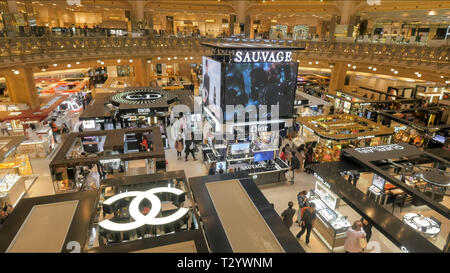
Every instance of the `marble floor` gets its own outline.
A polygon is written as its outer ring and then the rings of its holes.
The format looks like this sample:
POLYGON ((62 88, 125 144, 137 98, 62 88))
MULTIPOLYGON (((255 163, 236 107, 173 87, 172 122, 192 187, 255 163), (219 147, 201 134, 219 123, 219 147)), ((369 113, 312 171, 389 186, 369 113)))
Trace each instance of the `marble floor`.
MULTIPOLYGON (((294 201, 294 209, 298 209, 298 205, 296 197, 299 191, 313 189, 316 181, 314 176, 303 172, 298 172, 295 176, 295 181, 293 186, 288 183, 282 183, 259 187, 269 202, 274 204, 274 207, 279 215, 286 208, 289 201, 294 201)), ((195 162, 190 156, 188 161, 177 159, 176 153, 175 149, 166 149, 167 171, 184 170, 188 178, 207 175, 208 171, 206 166, 203 162, 199 153, 196 156, 197 160, 195 162)), ((50 172, 48 166, 50 159, 32 159, 32 165, 34 173, 38 178, 29 191, 26 197, 34 197, 54 194, 54 191, 50 176, 50 172)), ((366 252, 402 252, 399 248, 392 243, 383 235, 373 227, 373 235, 366 252)), ((305 235, 298 241, 307 252, 327 253, 332 252, 313 231, 310 240, 310 247, 305 246, 305 235)), ((342 202, 338 212, 347 215, 350 222, 362 218, 351 207, 342 202)), ((144 172, 145 162, 135 162, 132 166, 131 174, 140 174, 144 172)), ((368 187, 368 179, 362 176, 359 183, 358 188, 363 191, 368 187)), ((298 224, 294 224, 290 229, 294 236, 301 230, 298 224)), ((344 252, 343 247, 333 249, 333 252, 344 252)), ((442 233, 447 234, 448 230, 442 233)), ((447 221, 446 226, 449 226, 447 221)))

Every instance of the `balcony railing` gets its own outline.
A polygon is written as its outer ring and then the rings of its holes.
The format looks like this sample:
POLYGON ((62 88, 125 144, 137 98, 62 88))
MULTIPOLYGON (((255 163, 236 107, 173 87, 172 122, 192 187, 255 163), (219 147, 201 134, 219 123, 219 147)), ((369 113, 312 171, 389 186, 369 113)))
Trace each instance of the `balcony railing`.
POLYGON ((126 37, 41 37, 37 38, 0 38, 0 66, 44 62, 51 60, 60 61, 68 61, 98 58, 145 56, 152 57, 180 54, 191 56, 203 55, 211 50, 200 45, 201 42, 240 41, 248 43, 263 42, 303 47, 306 49, 294 54, 294 58, 311 57, 333 61, 345 60, 368 61, 373 60, 394 62, 413 62, 419 65, 439 65, 440 67, 449 65, 450 46, 429 47, 416 45, 337 42, 311 41, 267 40, 234 39, 226 38, 219 39, 209 38, 168 38, 142 37, 138 38, 126 37))

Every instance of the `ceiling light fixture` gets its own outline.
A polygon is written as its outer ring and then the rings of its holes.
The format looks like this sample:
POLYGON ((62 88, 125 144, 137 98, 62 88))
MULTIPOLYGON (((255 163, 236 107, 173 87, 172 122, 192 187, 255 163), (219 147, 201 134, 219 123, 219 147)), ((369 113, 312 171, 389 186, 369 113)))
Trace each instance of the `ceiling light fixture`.
POLYGON ((67 64, 67 67, 70 68, 71 66, 71 64, 67 64))
POLYGON ((394 74, 398 74, 398 71, 394 71, 394 74))
POLYGON ((14 74, 18 75, 20 73, 17 69, 16 71, 15 69, 14 74))
POLYGON ((348 64, 348 67, 351 67, 351 64, 348 64))
POLYGON ((129 62, 132 63, 133 61, 133 59, 130 59, 129 62))
POLYGON ((354 69, 356 69, 356 66, 351 67, 354 69))
POLYGON ((377 67, 376 69, 375 67, 371 70, 376 71, 377 71, 377 67))

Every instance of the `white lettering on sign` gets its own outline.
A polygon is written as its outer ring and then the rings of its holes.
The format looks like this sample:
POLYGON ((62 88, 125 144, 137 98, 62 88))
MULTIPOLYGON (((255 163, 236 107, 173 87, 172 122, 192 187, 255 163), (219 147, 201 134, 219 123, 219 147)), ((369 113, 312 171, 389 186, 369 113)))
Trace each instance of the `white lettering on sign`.
POLYGON ((234 56, 233 61, 238 63, 243 62, 291 62, 292 60, 292 52, 290 51, 236 51, 234 56))
POLYGON ((403 150, 404 148, 404 147, 397 144, 391 144, 389 145, 385 145, 369 147, 359 148, 355 148, 356 151, 362 154, 364 154, 376 152, 385 152, 399 150, 403 150))
POLYGON ((409 250, 403 246, 401 248, 402 252, 407 253, 409 253, 409 250))
POLYGON ((259 132, 267 132, 268 130, 268 126, 266 125, 255 125, 250 127, 250 132, 254 133, 259 132))
POLYGON ((372 135, 370 136, 365 136, 357 137, 357 139, 364 139, 373 138, 376 136, 372 135))
POLYGON ((120 163, 121 161, 121 159, 111 159, 107 160, 100 160, 101 165, 102 164, 115 163, 120 163))
POLYGON ((139 108, 138 111, 138 113, 150 113, 150 108, 139 108))

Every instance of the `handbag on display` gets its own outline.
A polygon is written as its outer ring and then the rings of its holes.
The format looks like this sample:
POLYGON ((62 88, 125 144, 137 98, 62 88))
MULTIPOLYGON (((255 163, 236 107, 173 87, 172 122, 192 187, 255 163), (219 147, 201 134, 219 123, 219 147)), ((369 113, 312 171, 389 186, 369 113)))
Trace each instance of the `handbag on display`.
POLYGON ((359 244, 360 248, 365 249, 367 246, 367 242, 366 238, 362 237, 360 238, 359 239, 359 244))

